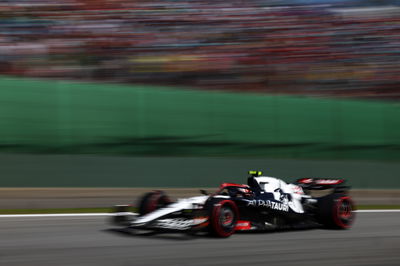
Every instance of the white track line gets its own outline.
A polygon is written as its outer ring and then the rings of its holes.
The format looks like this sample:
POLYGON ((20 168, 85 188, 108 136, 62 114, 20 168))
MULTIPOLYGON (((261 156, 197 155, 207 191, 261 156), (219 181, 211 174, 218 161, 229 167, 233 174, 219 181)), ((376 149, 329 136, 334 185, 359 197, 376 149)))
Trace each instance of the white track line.
MULTIPOLYGON (((14 214, 0 215, 0 218, 4 218, 33 217, 77 217, 98 216, 113 216, 116 214, 112 213, 64 213, 62 214, 14 214)), ((361 213, 385 213, 400 212, 400 209, 379 209, 375 210, 358 210, 354 212, 361 213)))
POLYGON ((396 212, 400 212, 400 209, 378 209, 374 210, 357 210, 354 212, 361 213, 385 213, 396 212))

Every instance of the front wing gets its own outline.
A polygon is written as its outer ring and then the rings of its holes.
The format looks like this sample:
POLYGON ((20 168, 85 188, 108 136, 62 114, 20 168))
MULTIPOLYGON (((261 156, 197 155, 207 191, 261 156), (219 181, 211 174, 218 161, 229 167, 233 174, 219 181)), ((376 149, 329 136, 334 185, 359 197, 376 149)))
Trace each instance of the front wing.
MULTIPOLYGON (((155 219, 145 223, 138 223, 139 218, 139 214, 129 211, 131 207, 128 205, 119 205, 114 207, 114 215, 112 216, 111 223, 115 225, 136 229, 144 230, 165 231, 200 231, 206 229, 209 225, 209 217, 206 211, 202 210, 185 210, 181 212, 166 215, 166 216, 155 219)), ((243 220, 239 220, 236 225, 235 231, 251 231, 272 229, 276 229, 276 226, 265 222, 258 222, 243 220)))

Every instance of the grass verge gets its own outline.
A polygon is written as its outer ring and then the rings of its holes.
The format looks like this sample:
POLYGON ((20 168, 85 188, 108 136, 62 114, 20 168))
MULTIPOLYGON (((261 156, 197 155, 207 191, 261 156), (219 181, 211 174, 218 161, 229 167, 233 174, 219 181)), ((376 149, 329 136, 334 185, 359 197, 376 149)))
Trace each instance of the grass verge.
POLYGON ((71 213, 104 213, 111 212, 111 208, 51 208, 49 209, 0 209, 0 215, 3 214, 52 214, 71 213))
MULTIPOLYGON (((112 208, 52 208, 50 209, 0 209, 0 215, 3 214, 52 214, 73 213, 108 213, 112 211, 112 208)), ((358 205, 357 208, 358 210, 379 209, 400 209, 400 205, 358 205)), ((135 208, 132 208, 132 211, 136 211, 135 208)))

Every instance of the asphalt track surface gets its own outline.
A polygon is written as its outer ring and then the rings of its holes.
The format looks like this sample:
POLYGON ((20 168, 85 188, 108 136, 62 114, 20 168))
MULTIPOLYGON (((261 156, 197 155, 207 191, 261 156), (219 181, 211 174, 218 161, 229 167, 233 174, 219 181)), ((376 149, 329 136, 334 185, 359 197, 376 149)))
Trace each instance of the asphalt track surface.
POLYGON ((52 265, 152 265, 156 266, 169 265, 248 265, 324 265, 377 265, 400 265, 400 212, 396 213, 357 213, 357 219, 352 229, 344 231, 316 229, 309 230, 259 233, 238 233, 227 239, 218 239, 205 236, 191 237, 181 234, 167 234, 151 235, 143 233, 128 233, 123 231, 113 230, 113 226, 107 223, 107 217, 22 217, 0 218, 0 266, 25 265, 36 265, 41 266, 52 265))

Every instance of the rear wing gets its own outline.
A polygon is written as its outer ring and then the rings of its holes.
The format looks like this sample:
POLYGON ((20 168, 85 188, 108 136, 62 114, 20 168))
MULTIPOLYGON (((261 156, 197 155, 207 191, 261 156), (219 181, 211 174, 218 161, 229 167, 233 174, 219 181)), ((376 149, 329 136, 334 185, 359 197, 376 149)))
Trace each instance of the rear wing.
POLYGON ((344 192, 350 189, 350 186, 346 185, 346 181, 343 179, 318 178, 317 178, 303 178, 296 180, 295 184, 302 187, 303 189, 310 190, 317 190, 334 189, 334 192, 344 192))

